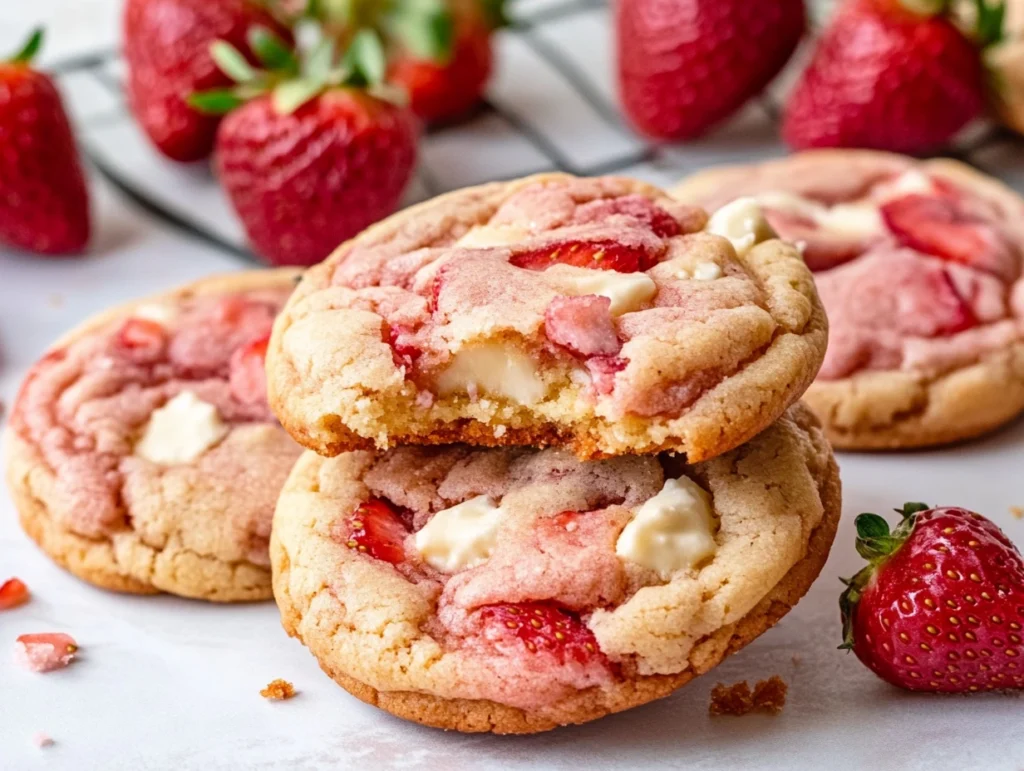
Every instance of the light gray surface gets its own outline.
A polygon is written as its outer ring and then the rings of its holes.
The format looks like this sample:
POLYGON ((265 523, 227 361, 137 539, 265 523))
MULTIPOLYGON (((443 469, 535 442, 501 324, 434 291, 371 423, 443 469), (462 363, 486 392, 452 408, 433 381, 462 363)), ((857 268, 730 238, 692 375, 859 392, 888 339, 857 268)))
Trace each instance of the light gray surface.
MULTIPOLYGON (((771 769, 1019 769, 1024 766, 1023 702, 1009 697, 936 698, 903 694, 880 683, 851 656, 838 652, 838 577, 856 570, 851 517, 864 509, 884 512, 908 499, 957 504, 987 513, 1018 542, 1024 542, 1024 523, 1009 516, 1009 506, 1024 505, 1021 465, 1024 422, 967 447, 913 455, 841 456, 845 494, 844 518, 832 557, 811 593, 781 625, 715 671, 663 702, 591 724, 530 738, 465 737, 432 731, 398 721, 350 698, 322 674, 304 649, 282 633, 273 604, 225 608, 170 598, 125 598, 91 589, 55 568, 21 533, 5 491, 0 491, 0 580, 17 574, 31 586, 35 599, 19 610, 0 613, 0 770, 47 769, 417 768, 428 769, 758 768, 771 769), (717 680, 757 679, 778 673, 790 684, 790 702, 782 716, 710 719, 706 714, 709 688, 717 680), (82 644, 82 658, 67 670, 40 676, 16 669, 7 651, 19 633, 67 630, 82 644), (290 702, 271 705, 258 696, 259 689, 276 676, 292 680, 301 694, 290 702), (39 751, 30 740, 38 730, 53 736, 56 746, 39 751)), ((90 314, 112 304, 214 272, 241 268, 241 262, 145 214, 103 179, 95 179, 99 234, 93 257, 79 261, 43 261, 0 252, 0 397, 8 406, 25 371, 52 339, 90 314)), ((111 0, 0 0, 0 49, 13 41, 12 20, 54 18, 55 54, 87 50, 86 42, 113 38, 111 0)), ((699 143, 665 153, 638 171, 663 182, 696 163, 770 153, 770 134, 759 129, 760 107, 752 107, 733 127, 699 143)), ((986 151, 986 161, 1019 183, 1024 181, 1019 145, 1007 144, 986 151)), ((180 183, 189 195, 202 195, 202 171, 161 168, 178 181, 158 184, 162 191, 180 183)), ((440 135, 431 150, 445 167, 459 159, 460 140, 440 135)), ((483 156, 502 130, 491 116, 475 141, 483 156)), ((95 91, 96 103, 79 91, 79 110, 102 111, 105 91, 95 91)), ((475 161, 458 170, 458 175, 480 174, 475 161)), ((535 8, 556 5, 550 0, 521 0, 535 8)))

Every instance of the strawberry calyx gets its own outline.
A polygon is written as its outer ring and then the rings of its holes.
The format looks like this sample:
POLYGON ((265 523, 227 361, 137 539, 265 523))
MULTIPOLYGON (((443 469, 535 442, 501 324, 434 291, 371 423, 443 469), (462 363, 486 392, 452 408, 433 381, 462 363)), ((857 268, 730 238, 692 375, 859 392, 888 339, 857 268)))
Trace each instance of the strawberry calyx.
POLYGON ((880 569, 899 549, 913 533, 918 513, 932 509, 929 505, 918 502, 909 502, 895 512, 901 515, 901 522, 891 532, 888 521, 877 514, 863 513, 856 517, 855 524, 857 535, 855 547, 859 555, 868 561, 867 565, 850 579, 840 579, 846 587, 839 600, 843 630, 843 642, 838 648, 842 650, 851 650, 854 645, 852 621, 856 607, 865 588, 870 585, 880 569))
POLYGON ((378 35, 369 29, 357 33, 341 53, 332 37, 321 33, 318 41, 307 50, 297 51, 266 26, 254 26, 248 33, 249 46, 262 67, 254 67, 237 48, 222 40, 212 43, 210 53, 217 66, 237 84, 233 87, 199 92, 191 95, 187 101, 194 109, 207 114, 223 115, 257 97, 269 94, 275 111, 281 115, 289 115, 330 89, 346 87, 365 90, 375 97, 397 103, 404 102, 404 92, 385 84, 386 61, 383 46, 378 35))
POLYGON ((44 41, 44 29, 41 27, 36 27, 30 34, 28 38, 18 51, 13 56, 3 61, 10 64, 18 64, 29 65, 41 49, 44 41))

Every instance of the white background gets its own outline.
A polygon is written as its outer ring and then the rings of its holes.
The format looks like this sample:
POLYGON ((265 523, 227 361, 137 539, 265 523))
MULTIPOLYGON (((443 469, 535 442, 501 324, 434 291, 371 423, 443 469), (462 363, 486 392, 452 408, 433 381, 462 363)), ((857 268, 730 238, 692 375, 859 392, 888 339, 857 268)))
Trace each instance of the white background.
MULTIPOLYGON (((1010 516, 1009 507, 1024 504, 1024 424, 969 446, 928 453, 840 457, 845 490, 844 519, 829 563, 806 599, 779 626, 713 672, 665 701, 586 725, 528 738, 451 735, 405 723, 352 699, 319 671, 311 655, 282 633, 273 604, 223 607, 168 598, 117 597, 84 585, 53 566, 20 531, 6 493, 0 489, 0 581, 13 574, 27 581, 35 596, 27 606, 0 614, 0 769, 335 768, 355 767, 444 769, 537 768, 591 769, 596 768, 1021 769, 1024 765, 1024 701, 1004 696, 942 698, 904 694, 878 681, 851 656, 837 651, 839 576, 854 573, 859 561, 853 550, 852 517, 861 510, 884 512, 908 499, 963 505, 990 515, 1018 543, 1024 542, 1024 523, 1010 516), (790 686, 789 703, 780 717, 708 718, 708 692, 715 681, 754 680, 780 673, 790 686), (83 646, 80 660, 66 670, 39 676, 14 667, 8 652, 17 634, 67 630, 83 646), (257 691, 277 676, 292 681, 301 693, 292 701, 268 704, 257 691), (57 744, 42 751, 31 742, 38 730, 50 734, 57 744)), ((74 261, 37 260, 0 251, 0 400, 9 405, 25 370, 53 338, 88 315, 120 301, 211 273, 245 267, 240 261, 140 210, 105 180, 93 174, 97 232, 92 256, 74 261)), ((117 44, 115 0, 0 0, 0 49, 13 48, 26 25, 42 19, 52 24, 48 62, 117 44)), ((708 156, 735 148, 729 133, 701 143, 708 156)))

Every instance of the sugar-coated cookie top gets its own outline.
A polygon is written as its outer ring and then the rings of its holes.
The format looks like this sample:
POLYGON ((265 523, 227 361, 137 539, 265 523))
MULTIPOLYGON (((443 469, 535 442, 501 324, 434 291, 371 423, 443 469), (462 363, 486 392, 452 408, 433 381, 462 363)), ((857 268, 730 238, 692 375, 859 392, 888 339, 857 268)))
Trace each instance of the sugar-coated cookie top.
POLYGON ((753 197, 776 232, 800 246, 815 277, 830 323, 829 347, 819 378, 827 380, 843 378, 862 370, 908 370, 940 373, 971 364, 984 355, 1024 339, 1024 282, 1021 278, 1024 255, 1024 201, 994 181, 949 162, 919 162, 891 154, 844 152, 813 152, 758 166, 709 172, 680 186, 681 199, 703 203, 714 209, 742 196, 753 197))
POLYGON ((150 545, 159 549, 176 519, 196 517, 197 538, 229 539, 238 559, 264 565, 273 503, 299 450, 277 424, 267 405, 263 359, 272 322, 293 287, 290 279, 283 278, 267 288, 233 292, 228 278, 218 293, 180 292, 107 314, 60 343, 31 369, 12 411, 11 426, 21 440, 34 449, 56 478, 57 493, 48 502, 64 528, 87 538, 106 538, 128 527, 140 531, 150 545))
POLYGON ((737 255, 727 239, 704 231, 708 218, 702 210, 675 202, 655 189, 627 179, 552 176, 502 191, 494 186, 461 192, 459 200, 444 197, 397 227, 372 229, 340 250, 303 282, 289 310, 282 348, 299 377, 296 387, 316 390, 335 374, 327 362, 358 361, 358 388, 378 394, 414 383, 421 407, 451 395, 500 399, 529 406, 571 391, 600 416, 676 417, 708 390, 759 357, 780 335, 802 332, 814 310, 809 279, 801 281, 799 259, 765 258, 760 274, 737 255))

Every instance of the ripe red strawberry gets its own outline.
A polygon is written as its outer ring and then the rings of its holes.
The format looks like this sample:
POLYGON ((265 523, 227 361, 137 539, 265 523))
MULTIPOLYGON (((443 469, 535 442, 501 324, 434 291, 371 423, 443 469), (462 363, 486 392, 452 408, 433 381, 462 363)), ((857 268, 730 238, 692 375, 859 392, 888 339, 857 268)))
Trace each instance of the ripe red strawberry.
POLYGON ((266 382, 265 359, 270 337, 269 334, 249 342, 234 351, 229 362, 229 386, 231 394, 241 402, 249 404, 258 404, 266 401, 266 382))
POLYGON ((547 246, 542 248, 515 252, 509 260, 513 266, 531 270, 543 270, 555 264, 564 264, 577 267, 624 272, 645 271, 659 261, 660 253, 652 253, 644 247, 635 247, 608 241, 594 241, 592 242, 573 242, 547 246))
POLYGON ((995 524, 979 515, 960 508, 929 508, 922 503, 905 504, 900 525, 891 534, 884 518, 866 513, 856 518, 858 552, 870 563, 850 581, 840 601, 844 627, 844 648, 853 650, 859 659, 884 680, 906 689, 940 692, 964 692, 1024 688, 1024 562, 1020 553, 995 524))
POLYGON ((26 602, 29 597, 29 592, 27 587, 19 578, 10 578, 0 585, 0 610, 7 610, 18 606, 26 602))
POLYGON ((606 658, 599 648, 596 638, 577 616, 552 604, 545 602, 526 602, 485 606, 479 611, 485 623, 485 635, 497 642, 510 638, 516 639, 531 653, 546 652, 552 655, 561 663, 575 662, 579 664, 606 663, 606 658))
POLYGON ((335 61, 332 44, 326 40, 310 54, 305 74, 298 78, 299 65, 281 43, 263 31, 264 44, 253 43, 263 62, 281 62, 278 71, 260 72, 248 67, 240 53, 221 43, 216 55, 224 68, 232 71, 241 83, 237 90, 208 92, 194 96, 192 103, 206 109, 232 110, 218 129, 214 165, 256 251, 274 265, 311 265, 322 261, 336 246, 395 209, 415 165, 418 123, 408 109, 376 95, 383 88, 384 58, 378 38, 369 32, 359 33, 342 62, 335 61), (241 104, 265 86, 272 90, 241 104))
POLYGON ((394 564, 400 563, 405 560, 404 541, 409 532, 396 510, 386 500, 373 498, 362 503, 340 523, 338 537, 345 545, 354 550, 365 553, 374 558, 394 564))
POLYGON ((998 230, 982 220, 964 212, 952 198, 922 195, 910 195, 889 201, 881 207, 881 213, 888 228, 902 244, 921 252, 988 271, 1010 280, 1015 279, 1018 271, 1015 249, 998 230))
POLYGON ((449 54, 438 58, 423 57, 408 51, 402 51, 390 60, 387 79, 408 91, 411 109, 426 122, 439 122, 458 118, 474 107, 480 100, 492 70, 491 27, 479 19, 471 18, 459 25, 449 54))
POLYGON ((49 77, 31 68, 31 61, 42 45, 43 30, 36 30, 21 50, 9 61, 0 61, 0 243, 39 254, 56 255, 79 252, 85 248, 90 235, 89 198, 77 148, 60 96, 49 77))
POLYGON ((697 137, 738 110, 744 103, 763 90, 789 60, 805 30, 804 0, 621 0, 616 5, 616 35, 620 97, 624 111, 638 130, 657 139, 687 139, 697 137))
POLYGON ((904 8, 900 0, 848 0, 839 10, 818 43, 812 60, 790 97, 784 114, 783 137, 792 148, 835 147, 861 147, 912 153, 938 149, 984 110, 985 83, 980 53, 956 26, 942 16, 923 16, 904 8))
POLYGON ((220 38, 248 53, 246 38, 248 30, 255 25, 272 26, 284 33, 254 0, 126 0, 123 15, 123 47, 128 70, 127 87, 129 105, 139 124, 159 150, 171 159, 184 162, 204 159, 212 153, 219 118, 196 111, 187 101, 195 91, 226 87, 231 81, 219 68, 210 54, 210 45, 220 38))

